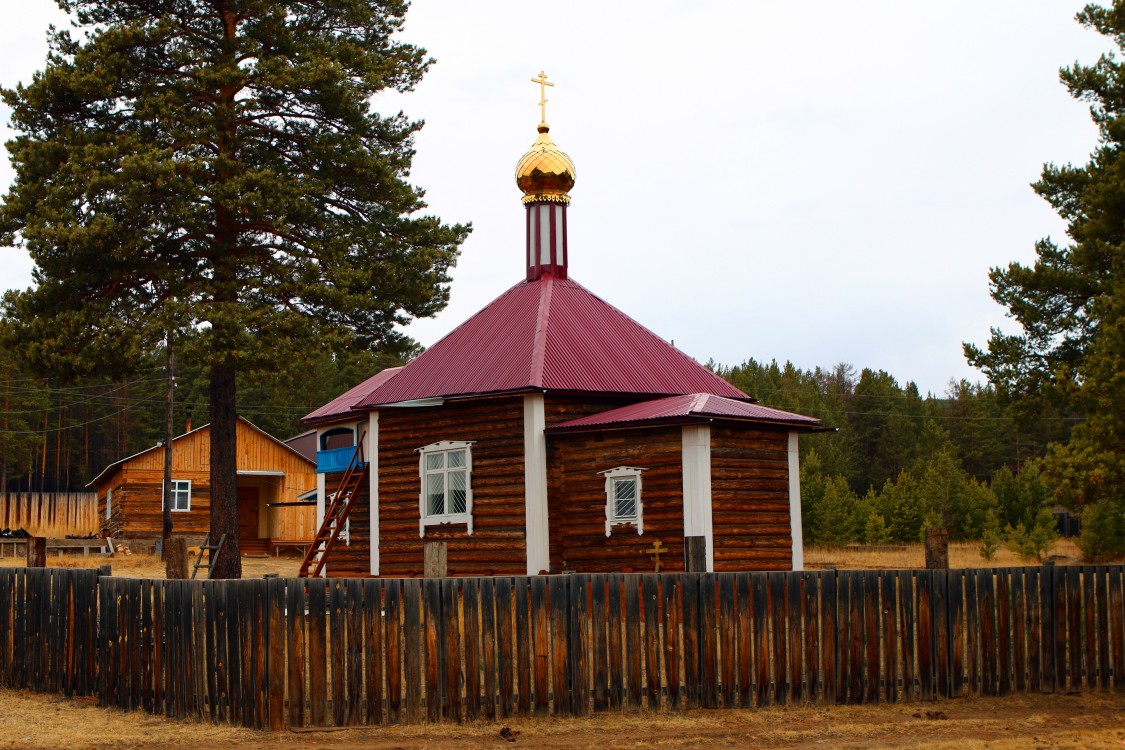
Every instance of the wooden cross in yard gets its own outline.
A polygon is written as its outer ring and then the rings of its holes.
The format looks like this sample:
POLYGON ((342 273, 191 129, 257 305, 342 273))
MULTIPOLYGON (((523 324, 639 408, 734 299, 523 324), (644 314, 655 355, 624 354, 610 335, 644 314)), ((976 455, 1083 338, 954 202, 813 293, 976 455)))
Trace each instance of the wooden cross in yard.
POLYGON ((654 563, 655 572, 659 573, 661 569, 662 565, 660 558, 661 553, 667 551, 667 548, 663 547, 661 540, 657 539, 653 544, 649 551, 654 563))

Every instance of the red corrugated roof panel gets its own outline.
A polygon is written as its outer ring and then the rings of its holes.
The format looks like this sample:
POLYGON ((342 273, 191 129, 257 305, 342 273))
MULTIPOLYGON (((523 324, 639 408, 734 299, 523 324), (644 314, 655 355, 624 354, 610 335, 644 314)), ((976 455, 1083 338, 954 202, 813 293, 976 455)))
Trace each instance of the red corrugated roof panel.
POLYGON ((561 280, 546 274, 534 281, 521 281, 403 368, 402 372, 356 404, 360 408, 425 398, 532 390, 667 395, 699 392, 745 400, 748 396, 571 279, 561 280))
POLYGON ((652 400, 617 408, 589 416, 560 423, 547 428, 548 432, 580 431, 590 428, 604 428, 699 419, 722 419, 783 424, 794 427, 815 428, 820 427, 821 420, 793 413, 705 393, 697 393, 652 400))
POLYGON ((341 416, 354 415, 352 410, 361 401, 375 390, 387 382, 404 368, 394 367, 385 369, 343 393, 328 403, 305 416, 301 421, 305 423, 315 423, 328 421, 341 416))

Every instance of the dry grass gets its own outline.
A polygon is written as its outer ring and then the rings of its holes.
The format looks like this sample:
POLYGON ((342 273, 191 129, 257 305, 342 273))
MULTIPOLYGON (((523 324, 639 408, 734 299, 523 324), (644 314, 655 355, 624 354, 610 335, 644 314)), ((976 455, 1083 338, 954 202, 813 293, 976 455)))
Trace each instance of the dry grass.
MULTIPOLYGON (((842 569, 904 569, 925 567, 924 547, 920 544, 899 546, 849 546, 837 548, 810 547, 805 550, 805 562, 807 567, 817 569, 832 566, 842 569)), ((991 560, 986 560, 981 556, 978 543, 951 543, 949 549, 951 568, 1009 567, 1036 564, 1024 560, 1006 547, 999 549, 991 560)), ((1081 562, 1081 554, 1072 539, 1060 539, 1050 550, 1051 559, 1060 564, 1077 564, 1081 562)))
MULTIPOLYGON (((165 564, 157 555, 141 554, 125 554, 120 552, 110 557, 94 555, 89 557, 65 555, 61 556, 49 554, 47 560, 48 567, 57 568, 96 568, 105 564, 111 565, 112 574, 116 576, 154 578, 165 578, 165 564)), ((301 561, 295 557, 243 557, 243 578, 255 578, 270 574, 277 574, 283 577, 296 577, 301 561)), ((0 560, 0 566, 21 566, 26 561, 21 557, 13 558, 7 557, 0 560)), ((189 571, 196 558, 193 553, 189 559, 189 571)))
POLYGON ((1125 746, 1125 694, 1031 695, 994 699, 965 699, 923 704, 774 708, 770 709, 611 714, 575 719, 516 719, 460 725, 402 726, 313 734, 267 733, 224 726, 178 721, 96 707, 91 699, 69 700, 61 697, 0 690, 0 748, 95 750, 131 748, 242 748, 249 750, 300 748, 372 749, 533 747, 548 750, 627 748, 634 750, 683 750, 700 747, 728 748, 753 746, 767 749, 800 747, 851 748, 919 748, 927 750, 1007 750, 1035 747, 1105 750, 1125 746), (507 726, 515 741, 508 743, 499 734, 507 726))

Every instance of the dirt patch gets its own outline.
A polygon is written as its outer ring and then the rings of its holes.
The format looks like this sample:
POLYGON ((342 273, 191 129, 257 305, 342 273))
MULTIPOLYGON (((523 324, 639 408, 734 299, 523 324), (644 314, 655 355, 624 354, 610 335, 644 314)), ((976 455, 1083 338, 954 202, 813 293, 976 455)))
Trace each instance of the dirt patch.
POLYGON ((771 709, 612 714, 583 719, 513 719, 495 723, 351 729, 342 731, 272 734, 224 726, 178 721, 96 707, 92 699, 69 700, 55 696, 0 690, 0 748, 95 750, 134 748, 237 748, 247 750, 322 748, 387 750, 413 748, 541 748, 559 750, 622 748, 629 750, 684 750, 697 747, 822 748, 922 748, 928 750, 1012 750, 1028 748, 1100 750, 1125 748, 1125 693, 968 699, 922 704, 779 708, 771 709))

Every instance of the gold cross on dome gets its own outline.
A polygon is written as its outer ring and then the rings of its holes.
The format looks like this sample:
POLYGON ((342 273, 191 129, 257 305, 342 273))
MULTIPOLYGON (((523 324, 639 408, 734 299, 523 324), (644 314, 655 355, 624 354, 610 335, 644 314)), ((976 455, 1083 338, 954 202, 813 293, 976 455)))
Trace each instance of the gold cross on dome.
POLYGON ((540 102, 541 114, 541 122, 546 123, 545 112, 545 105, 548 101, 545 97, 545 89, 548 85, 552 87, 556 84, 548 82, 546 72, 540 71, 538 79, 537 77, 530 80, 534 83, 539 83, 541 90, 541 98, 540 102))

